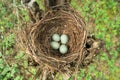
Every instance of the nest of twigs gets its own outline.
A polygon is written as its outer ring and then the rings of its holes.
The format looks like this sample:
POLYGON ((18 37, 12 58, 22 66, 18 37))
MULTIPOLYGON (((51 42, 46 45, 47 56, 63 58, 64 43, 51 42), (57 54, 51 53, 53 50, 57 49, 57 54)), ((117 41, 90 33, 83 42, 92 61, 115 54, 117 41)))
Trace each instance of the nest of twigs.
POLYGON ((40 21, 31 26, 28 26, 21 30, 21 31, 19 34, 18 42, 19 40, 22 44, 22 48, 24 44, 24 46, 26 50, 27 55, 28 54, 40 65, 41 69, 42 78, 44 78, 50 74, 55 74, 55 72, 58 72, 67 75, 63 75, 64 78, 73 73, 78 71, 78 68, 82 62, 84 58, 84 48, 86 40, 87 30, 86 32, 86 27, 85 23, 80 14, 72 10, 67 11, 63 10, 55 9, 57 10, 48 11, 43 17, 40 21), (64 55, 59 53, 59 51, 55 50, 53 50, 50 46, 51 37, 54 33, 63 34, 67 34, 69 37, 69 41, 67 44, 69 48, 68 52, 65 54, 64 55))

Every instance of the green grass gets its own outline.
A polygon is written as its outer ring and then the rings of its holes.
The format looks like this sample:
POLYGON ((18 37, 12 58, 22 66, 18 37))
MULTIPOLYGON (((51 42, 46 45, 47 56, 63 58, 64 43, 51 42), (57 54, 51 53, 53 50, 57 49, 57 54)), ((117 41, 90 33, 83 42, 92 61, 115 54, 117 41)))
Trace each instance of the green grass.
MULTIPOLYGON (((78 80, 119 80, 120 78, 119 74, 120 72, 120 35, 120 3, 114 0, 72 0, 71 6, 81 13, 85 20, 90 32, 94 32, 96 37, 101 39, 105 41, 106 45, 105 46, 105 51, 101 52, 95 59, 95 62, 91 64, 86 68, 84 69, 80 69, 80 73, 78 75, 78 80)), ((11 80, 9 79, 16 80, 22 80, 24 79, 28 80, 32 80, 33 76, 35 75, 36 71, 35 67, 29 66, 28 63, 28 57, 23 51, 17 50, 16 51, 15 44, 15 34, 12 32, 15 30, 21 26, 22 26, 21 23, 30 21, 29 20, 29 16, 28 18, 26 11, 22 6, 19 1, 15 0, 1 0, 0 3, 0 49, 0 80, 11 80)), ((37 0, 40 4, 43 10, 44 9, 43 4, 42 6, 41 1, 37 0)))
POLYGON ((120 7, 118 7, 119 3, 113 0, 102 0, 98 1, 92 0, 81 0, 81 2, 76 0, 73 0, 72 2, 72 6, 77 10, 81 12, 81 13, 84 17, 87 24, 90 30, 90 32, 94 32, 97 38, 104 40, 106 45, 105 46, 106 52, 101 52, 101 53, 96 59, 96 63, 91 64, 88 68, 87 70, 86 70, 79 74, 81 75, 85 75, 81 78, 83 79, 88 80, 119 80, 120 78, 118 74, 120 66, 119 59, 117 59, 118 55, 120 55, 119 52, 120 52, 119 49, 120 46, 119 45, 120 41, 119 43, 120 36, 119 38, 120 26, 120 7), (109 59, 107 54, 111 55, 109 59), (117 67, 116 65, 117 63, 117 67), (86 76, 85 74, 86 72, 86 76))

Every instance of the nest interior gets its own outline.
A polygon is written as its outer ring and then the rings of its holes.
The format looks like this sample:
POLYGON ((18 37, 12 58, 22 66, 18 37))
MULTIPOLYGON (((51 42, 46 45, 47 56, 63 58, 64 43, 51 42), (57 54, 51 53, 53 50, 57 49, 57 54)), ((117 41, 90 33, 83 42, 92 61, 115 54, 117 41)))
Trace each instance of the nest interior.
POLYGON ((27 37, 28 35, 30 39, 29 40, 31 44, 32 50, 29 50, 35 52, 31 54, 34 55, 35 59, 38 59, 37 62, 42 61, 49 65, 49 63, 52 67, 59 68, 60 68, 61 64, 62 66, 70 63, 74 61, 79 57, 79 58, 82 57, 83 53, 82 51, 85 41, 86 37, 86 33, 85 24, 80 16, 78 16, 78 13, 72 12, 74 13, 64 11, 62 10, 57 10, 59 11, 54 11, 46 13, 46 14, 40 22, 39 22, 34 26, 32 28, 29 35, 27 33, 27 37), (51 37, 54 33, 63 34, 67 34, 69 37, 69 42, 67 44, 69 47, 69 51, 64 55, 60 54, 58 50, 53 50, 50 46, 51 37))

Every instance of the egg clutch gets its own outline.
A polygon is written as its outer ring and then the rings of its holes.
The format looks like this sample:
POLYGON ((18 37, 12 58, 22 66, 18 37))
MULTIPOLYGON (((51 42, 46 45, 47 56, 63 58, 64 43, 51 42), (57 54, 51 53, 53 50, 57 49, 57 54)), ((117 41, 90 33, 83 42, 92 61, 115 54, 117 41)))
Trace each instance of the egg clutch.
POLYGON ((51 38, 52 38, 52 41, 50 43, 51 48, 55 50, 60 50, 58 51, 62 54, 66 54, 68 51, 68 45, 67 47, 68 40, 68 38, 69 40, 68 35, 64 34, 60 35, 56 33, 54 34, 53 34, 51 38))

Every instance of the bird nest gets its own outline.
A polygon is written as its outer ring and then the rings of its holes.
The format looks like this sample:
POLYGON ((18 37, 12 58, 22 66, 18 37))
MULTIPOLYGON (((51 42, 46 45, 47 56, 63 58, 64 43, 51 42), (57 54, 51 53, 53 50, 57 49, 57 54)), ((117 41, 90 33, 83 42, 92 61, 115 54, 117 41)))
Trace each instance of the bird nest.
POLYGON ((26 53, 28 53, 41 67, 43 71, 44 74, 45 72, 46 69, 47 71, 46 75, 50 73, 55 71, 63 73, 72 72, 76 72, 80 64, 81 64, 84 57, 84 50, 83 50, 85 45, 87 32, 86 30, 86 26, 80 14, 72 10, 68 11, 62 10, 51 10, 53 11, 48 11, 43 17, 40 21, 31 26, 29 26, 21 30, 20 35, 19 33, 20 40, 19 40, 22 44, 22 46, 25 45, 26 53), (65 54, 59 54, 61 53, 57 50, 53 50, 50 46, 51 38, 51 36, 56 33, 61 34, 67 34, 69 38, 69 40, 67 44, 68 48, 68 52, 65 54))

